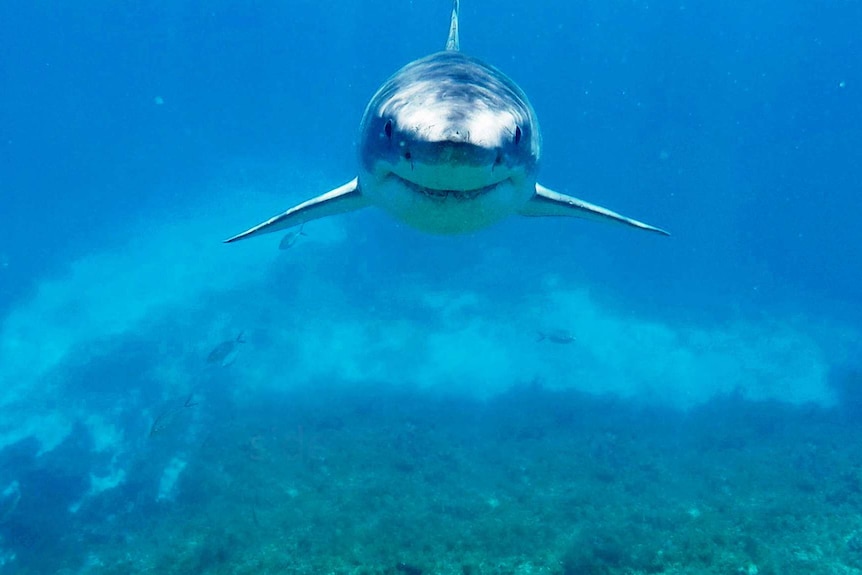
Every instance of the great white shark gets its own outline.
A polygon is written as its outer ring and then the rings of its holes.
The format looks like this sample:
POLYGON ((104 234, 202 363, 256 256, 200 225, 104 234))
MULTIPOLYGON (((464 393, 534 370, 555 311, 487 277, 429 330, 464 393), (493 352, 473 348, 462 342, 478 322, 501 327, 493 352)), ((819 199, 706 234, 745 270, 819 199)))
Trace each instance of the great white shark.
POLYGON ((316 219, 375 206, 399 220, 422 231, 440 234, 456 234, 481 229, 514 214, 525 216, 568 216, 616 223, 668 236, 664 230, 568 195, 551 190, 536 182, 542 144, 538 119, 524 92, 506 75, 494 67, 460 52, 459 31, 459 0, 454 0, 446 49, 407 64, 382 85, 367 105, 360 126, 358 175, 346 184, 306 201, 246 231, 224 241, 231 242, 297 226, 316 219))

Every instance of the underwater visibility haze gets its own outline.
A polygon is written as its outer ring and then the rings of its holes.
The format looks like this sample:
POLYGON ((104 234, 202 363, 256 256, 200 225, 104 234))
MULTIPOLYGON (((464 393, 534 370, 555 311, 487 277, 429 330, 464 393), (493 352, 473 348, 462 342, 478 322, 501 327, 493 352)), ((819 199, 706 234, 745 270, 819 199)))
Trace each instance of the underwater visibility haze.
MULTIPOLYGON (((451 0, 363 2, 5 2, 0 7, 0 306, 0 574, 232 573, 445 574, 862 574, 862 228, 857 224, 862 166, 862 4, 761 0, 742 4, 462 1, 459 52, 496 67, 528 97, 536 116, 473 115, 495 95, 458 110, 474 127, 442 152, 430 135, 446 131, 436 119, 405 137, 403 115, 362 116, 367 104, 391 75, 408 63, 444 49, 450 29, 451 0), (353 179, 359 173, 358 188, 384 209, 332 210, 327 216, 286 220, 280 232, 225 246, 222 239, 353 179), (522 217, 501 197, 527 199, 547 187, 660 227, 673 235, 569 217, 522 217), (455 230, 429 209, 478 199, 500 216, 455 230), (392 190, 415 192, 417 204, 392 206, 392 190), (541 157, 521 154, 541 124, 541 157), (411 154, 382 152, 400 140, 411 154), (494 180, 476 169, 490 160, 494 180)), ((416 117, 426 113, 414 90, 400 102, 416 117)))

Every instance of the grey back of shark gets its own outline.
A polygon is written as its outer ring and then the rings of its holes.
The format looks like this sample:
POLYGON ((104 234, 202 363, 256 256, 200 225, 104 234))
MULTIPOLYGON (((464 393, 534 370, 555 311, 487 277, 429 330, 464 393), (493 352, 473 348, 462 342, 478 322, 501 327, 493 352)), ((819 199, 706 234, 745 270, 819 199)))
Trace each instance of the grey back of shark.
POLYGON ((321 218, 374 205, 412 227, 431 233, 456 234, 484 228, 514 214, 526 216, 567 216, 612 222, 666 235, 665 231, 579 199, 550 190, 536 181, 542 144, 537 117, 524 92, 501 71, 459 51, 459 0, 454 1, 446 49, 405 65, 382 85, 366 108, 360 127, 358 176, 346 184, 300 204, 226 241, 231 242, 288 228, 321 218))

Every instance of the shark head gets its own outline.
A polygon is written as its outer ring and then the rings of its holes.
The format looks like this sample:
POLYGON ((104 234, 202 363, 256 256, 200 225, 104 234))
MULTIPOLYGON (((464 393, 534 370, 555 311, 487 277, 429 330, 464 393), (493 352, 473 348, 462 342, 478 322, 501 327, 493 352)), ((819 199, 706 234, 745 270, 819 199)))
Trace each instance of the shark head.
POLYGON ((535 113, 521 89, 497 69, 456 51, 444 51, 413 62, 394 74, 378 91, 367 106, 361 125, 359 149, 360 163, 359 186, 372 202, 406 223, 425 231, 440 233, 458 233, 485 227, 518 210, 534 193, 541 146, 541 137, 535 113))

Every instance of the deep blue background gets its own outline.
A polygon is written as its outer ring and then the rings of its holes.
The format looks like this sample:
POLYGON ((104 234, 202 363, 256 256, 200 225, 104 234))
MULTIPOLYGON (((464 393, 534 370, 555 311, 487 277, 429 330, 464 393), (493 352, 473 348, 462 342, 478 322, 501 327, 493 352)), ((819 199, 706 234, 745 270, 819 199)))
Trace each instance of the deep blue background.
MULTIPOLYGON (((502 68, 528 92, 544 126, 542 182, 671 230, 670 240, 573 220, 512 221, 466 240, 423 237, 381 218, 349 220, 347 226, 376 225, 370 232, 379 260, 396 269, 419 266, 414 254, 463 241, 465 261, 443 263, 468 266, 481 250, 498 244, 511 248, 515 265, 560 269, 565 276, 601 284, 650 304, 708 310, 716 301, 760 305, 832 300, 857 303, 862 235, 857 223, 862 165, 862 53, 859 38, 862 4, 848 0, 825 3, 756 1, 743 4, 562 2, 525 3, 466 0, 462 8, 462 49, 502 68)), ((0 4, 0 221, 5 237, 0 249, 10 263, 0 278, 2 309, 27 293, 38 279, 122 233, 125 221, 139 214, 170 219, 172 208, 206 196, 206 183, 237 158, 258 158, 323 169, 336 186, 354 175, 354 134, 365 104, 379 84, 398 67, 444 45, 450 3, 446 0, 378 3, 225 1, 126 3, 107 2, 36 3, 14 0, 0 4)), ((323 192, 295 182, 303 197, 323 192)))

